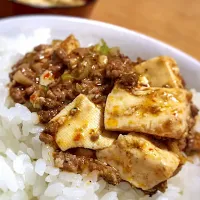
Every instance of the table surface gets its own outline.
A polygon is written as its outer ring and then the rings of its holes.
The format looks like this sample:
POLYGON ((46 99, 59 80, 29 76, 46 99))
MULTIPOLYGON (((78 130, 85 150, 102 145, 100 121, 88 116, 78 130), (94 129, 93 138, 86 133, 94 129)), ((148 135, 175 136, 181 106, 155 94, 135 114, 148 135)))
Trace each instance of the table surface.
MULTIPOLYGON (((164 1, 160 0, 97 0, 96 4, 93 7, 91 11, 90 6, 85 12, 89 18, 106 22, 114 24, 121 26, 140 32, 158 39, 163 41, 182 50, 196 58, 200 61, 200 0, 168 0, 164 1)), ((5 16, 15 15, 16 11, 12 8, 13 4, 7 0, 0 0, 0 17, 5 16)), ((76 15, 82 11, 82 9, 76 9, 71 11, 67 10, 65 14, 69 14, 76 15)), ((26 13, 35 12, 26 8, 22 10, 27 12, 26 13)))
POLYGON ((98 20, 111 23, 131 29, 140 32, 158 39, 163 41, 175 47, 180 49, 196 58, 200 61, 200 0, 168 0, 164 1, 160 0, 99 0, 94 7, 90 17, 92 19, 98 20))

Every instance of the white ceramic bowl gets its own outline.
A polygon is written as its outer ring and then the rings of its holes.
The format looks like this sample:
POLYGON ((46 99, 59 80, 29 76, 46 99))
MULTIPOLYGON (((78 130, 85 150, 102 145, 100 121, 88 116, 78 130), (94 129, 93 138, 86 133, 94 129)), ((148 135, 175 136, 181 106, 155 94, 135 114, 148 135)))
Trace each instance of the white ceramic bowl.
POLYGON ((122 52, 127 55, 134 59, 138 57, 145 59, 151 58, 155 56, 163 55, 167 55, 173 57, 177 62, 181 70, 181 72, 189 88, 194 88, 200 91, 200 62, 196 60, 190 56, 168 45, 139 33, 116 26, 100 22, 78 18, 57 16, 23 16, 19 17, 16 17, 0 20, 0 35, 4 35, 14 37, 18 34, 23 33, 27 35, 34 30, 38 28, 50 28, 52 31, 52 38, 64 38, 71 33, 72 33, 80 40, 82 45, 87 45, 98 42, 103 37, 109 45, 114 46, 119 46, 122 52))

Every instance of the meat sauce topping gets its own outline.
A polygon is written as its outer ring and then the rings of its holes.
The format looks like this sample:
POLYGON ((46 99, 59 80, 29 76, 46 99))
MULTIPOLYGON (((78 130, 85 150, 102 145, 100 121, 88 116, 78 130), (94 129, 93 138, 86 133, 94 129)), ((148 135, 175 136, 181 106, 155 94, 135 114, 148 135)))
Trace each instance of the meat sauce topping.
POLYGON ((18 103, 24 104, 32 111, 36 111, 40 117, 40 121, 43 123, 49 122, 63 107, 71 102, 80 94, 84 94, 96 104, 104 105, 108 94, 110 93, 116 80, 118 80, 123 84, 132 86, 137 78, 136 74, 132 72, 133 66, 143 61, 139 57, 136 62, 132 62, 128 57, 120 53, 118 48, 109 48, 103 40, 101 44, 87 48, 80 48, 79 43, 73 36, 69 36, 64 43, 58 40, 54 40, 51 45, 40 45, 34 48, 34 51, 25 55, 17 64, 13 66, 13 70, 10 74, 11 83, 10 90, 10 94, 14 101, 18 103), (68 47, 74 41, 74 46, 68 47))
POLYGON ((81 48, 79 42, 72 34, 71 35, 64 40, 54 40, 50 45, 38 45, 33 51, 28 53, 12 67, 10 75, 10 95, 15 102, 25 105, 33 112, 37 112, 41 123, 45 125, 45 129, 40 135, 40 140, 54 147, 55 151, 53 156, 55 160, 55 166, 70 172, 81 173, 95 171, 108 182, 115 185, 122 180, 128 181, 134 186, 151 193, 158 190, 164 191, 167 179, 176 174, 187 159, 182 152, 200 151, 200 137, 194 130, 198 110, 191 100, 192 94, 185 89, 184 81, 180 75, 176 62, 168 57, 157 57, 146 61, 139 58, 134 62, 128 57, 122 54, 117 47, 109 48, 103 39, 99 44, 85 48, 81 48), (132 165, 136 166, 146 161, 153 164, 147 168, 142 164, 144 168, 137 172, 132 171, 132 165), (118 154, 113 156, 113 160, 109 158, 113 152, 113 148, 118 154), (167 166, 162 164, 161 159, 169 162, 167 166), (121 162, 120 157, 124 157, 125 161, 121 162), (150 185, 149 179, 155 179, 150 185), (133 178, 134 173, 139 175, 133 178), (158 157, 154 162, 153 157, 158 157), (137 151, 138 158, 135 157, 137 151), (127 170, 127 175, 123 173, 127 170))

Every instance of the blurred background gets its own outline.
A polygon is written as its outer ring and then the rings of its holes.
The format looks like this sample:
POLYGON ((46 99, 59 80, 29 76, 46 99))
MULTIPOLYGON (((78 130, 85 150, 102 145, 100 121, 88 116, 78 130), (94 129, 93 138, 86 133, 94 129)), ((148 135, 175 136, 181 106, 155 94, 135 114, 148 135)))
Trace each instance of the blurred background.
POLYGON ((157 0, 94 0, 75 0, 76 2, 73 2, 74 0, 59 0, 62 3, 58 3, 58 0, 16 0, 11 1, 5 0, 0 0, 0 16, 1 18, 18 15, 27 14, 56 14, 77 16, 97 20, 106 22, 118 25, 140 32, 158 39, 170 44, 182 50, 200 60, 200 33, 199 29, 200 25, 200 0, 169 0, 165 1, 157 0), (46 5, 44 1, 49 1, 53 3, 46 5), (32 6, 29 6, 31 1, 32 6), (23 4, 29 4, 28 6, 23 4), (66 3, 62 2, 66 1, 66 3))

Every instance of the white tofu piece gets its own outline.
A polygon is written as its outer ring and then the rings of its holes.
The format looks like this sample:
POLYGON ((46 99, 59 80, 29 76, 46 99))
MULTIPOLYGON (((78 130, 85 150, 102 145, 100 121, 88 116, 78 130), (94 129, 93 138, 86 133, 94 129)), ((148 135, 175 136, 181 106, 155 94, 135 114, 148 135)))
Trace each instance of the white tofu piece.
POLYGON ((134 68, 135 72, 145 78, 141 78, 145 81, 144 85, 146 85, 146 80, 148 80, 148 83, 150 87, 160 87, 179 88, 183 88, 182 81, 182 79, 179 73, 179 69, 175 60, 169 57, 165 56, 159 56, 161 57, 156 57, 141 63, 141 64, 135 66, 134 68))
POLYGON ((177 155, 171 152, 169 152, 165 146, 142 134, 138 133, 131 133, 127 135, 120 135, 113 145, 105 149, 97 151, 97 159, 108 164, 118 170, 121 178, 126 181, 130 183, 134 186, 141 189, 146 190, 152 189, 155 186, 164 181, 168 179, 172 176, 179 165, 179 159, 177 155))
POLYGON ((132 131, 146 133, 159 136, 179 139, 182 135, 188 131, 188 121, 190 117, 190 109, 191 93, 183 89, 177 88, 160 88, 150 87, 136 88, 129 92, 124 89, 121 89, 117 84, 109 95, 107 99, 105 110, 104 119, 105 129, 113 131, 126 131, 130 132, 132 131))
POLYGON ((56 143, 62 151, 66 151, 66 150, 71 148, 82 147, 90 149, 102 149, 110 146, 118 136, 116 133, 105 131, 103 125, 103 114, 100 108, 96 107, 85 95, 80 94, 73 102, 69 104, 59 113, 50 121, 57 122, 59 126, 58 130, 55 136, 56 143))
POLYGON ((70 53, 74 50, 80 47, 80 43, 79 42, 74 36, 75 35, 69 35, 67 38, 60 43, 60 48, 62 48, 66 54, 69 54, 70 53))

